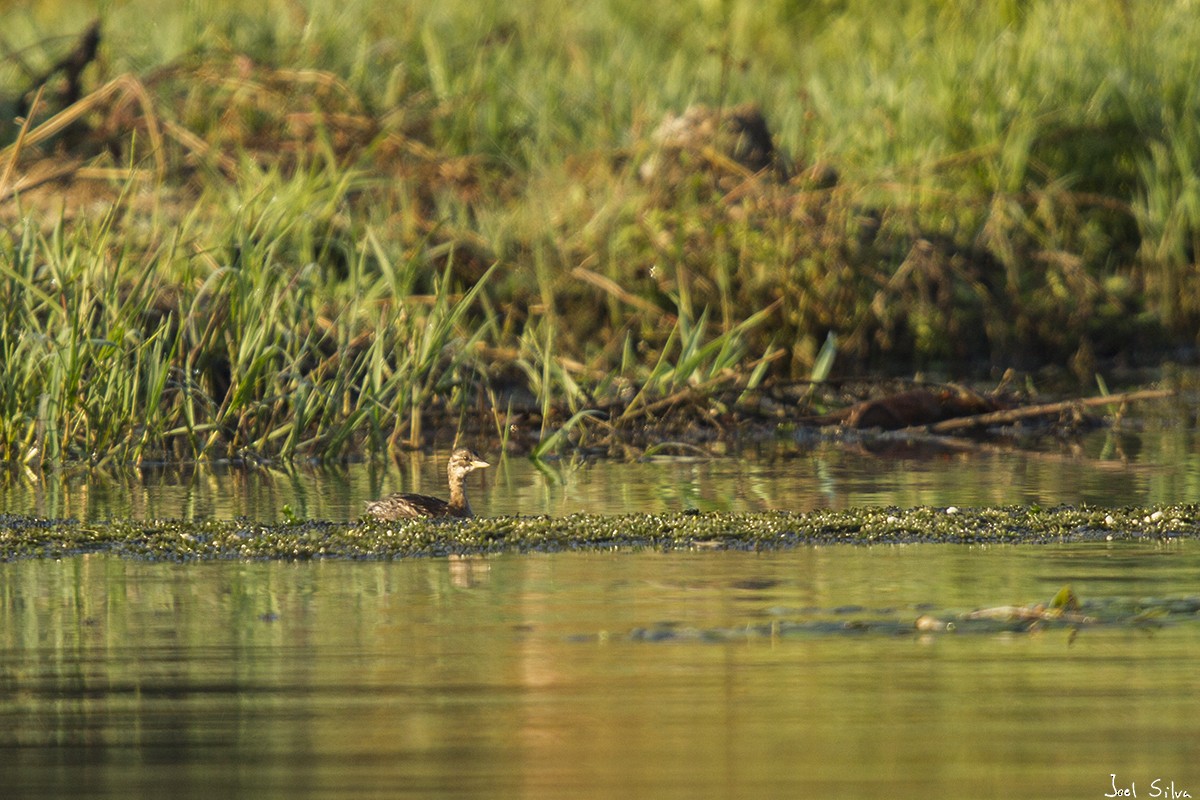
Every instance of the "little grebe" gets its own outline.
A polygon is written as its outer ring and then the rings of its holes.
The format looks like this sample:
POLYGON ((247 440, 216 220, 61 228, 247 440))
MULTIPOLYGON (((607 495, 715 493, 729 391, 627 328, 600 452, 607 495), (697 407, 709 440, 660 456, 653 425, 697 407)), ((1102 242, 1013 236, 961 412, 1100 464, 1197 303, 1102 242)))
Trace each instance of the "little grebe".
POLYGON ((369 502, 366 507, 367 516, 384 521, 391 521, 409 518, 458 516, 464 518, 473 516, 464 488, 464 482, 467 475, 476 469, 489 467, 489 463, 485 461, 470 449, 460 447, 451 454, 448 467, 450 497, 448 502, 438 498, 414 493, 396 493, 379 500, 369 502))

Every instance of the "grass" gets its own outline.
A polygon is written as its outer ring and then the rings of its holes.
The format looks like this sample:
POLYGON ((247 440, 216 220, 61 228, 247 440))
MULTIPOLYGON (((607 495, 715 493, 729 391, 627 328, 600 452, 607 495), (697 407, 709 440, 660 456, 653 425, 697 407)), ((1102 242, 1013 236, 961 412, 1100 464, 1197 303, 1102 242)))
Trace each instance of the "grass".
POLYGON ((33 77, 48 71, 89 23, 95 6, 62 0, 12 9, 0 49, 0 460, 14 462, 280 457, 339 458, 427 442, 449 427, 505 437, 521 422, 538 454, 682 414, 703 421, 737 413, 737 399, 764 386, 843 371, 972 370, 1069 362, 1090 385, 1096 364, 1195 346, 1200 288, 1192 278, 1200 242, 1200 66, 1194 46, 1200 24, 1185 1, 1136 6, 1116 0, 974 4, 912 0, 894 5, 885 20, 864 0, 836 5, 726 1, 651 9, 623 0, 564 9, 544 2, 482 8, 458 2, 408 3, 401 12, 359 0, 152 7, 136 1, 102 8, 102 57, 83 72, 74 98, 57 72, 35 100, 33 77), (665 116, 701 102, 722 109, 759 103, 790 170, 756 175, 714 151, 662 152, 653 133, 665 116), (643 179, 643 167, 655 154, 667 163, 659 178, 643 179))

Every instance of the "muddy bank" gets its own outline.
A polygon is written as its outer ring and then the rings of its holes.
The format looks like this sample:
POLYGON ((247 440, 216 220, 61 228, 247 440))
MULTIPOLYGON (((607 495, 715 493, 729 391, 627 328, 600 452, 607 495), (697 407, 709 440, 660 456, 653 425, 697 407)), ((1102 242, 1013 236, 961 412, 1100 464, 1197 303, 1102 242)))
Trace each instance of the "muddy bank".
POLYGON ((1142 418, 1180 418, 1174 407, 1180 396, 1193 396, 1195 391, 1176 382, 1115 394, 1057 399, 1005 389, 975 390, 962 384, 917 382, 892 379, 776 384, 740 392, 684 390, 649 407, 615 403, 601 404, 572 415, 569 409, 536 407, 527 397, 520 403, 508 402, 503 415, 465 416, 438 409, 425 412, 422 447, 447 448, 465 441, 490 449, 537 457, 570 450, 584 455, 630 459, 667 453, 715 455, 736 450, 740 446, 785 439, 804 441, 833 441, 884 448, 905 444, 955 450, 974 449, 1011 440, 1028 445, 1035 441, 1068 440, 1098 428, 1136 427, 1142 418))

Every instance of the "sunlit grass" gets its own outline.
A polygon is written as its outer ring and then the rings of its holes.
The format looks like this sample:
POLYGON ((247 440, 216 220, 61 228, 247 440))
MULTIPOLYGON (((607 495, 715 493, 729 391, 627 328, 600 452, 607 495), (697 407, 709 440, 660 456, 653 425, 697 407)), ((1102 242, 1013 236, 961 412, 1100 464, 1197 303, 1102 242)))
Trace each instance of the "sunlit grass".
POLYGON ((623 0, 605 5, 410 3, 399 9, 358 0, 308 3, 148 5, 134 1, 101 9, 103 57, 84 74, 93 93, 62 109, 51 84, 22 133, 18 93, 66 52, 96 11, 91 4, 33 4, 5 14, 8 57, 0 61, 0 303, 0 460, 285 457, 333 458, 429 441, 429 418, 473 420, 507 437, 513 416, 532 413, 542 454, 603 427, 653 418, 728 388, 744 394, 770 380, 803 380, 833 369, 993 366, 1119 354, 1162 342, 1191 342, 1200 319, 1200 287, 1191 278, 1200 244, 1199 21, 1189 3, 897 3, 881 14, 875 4, 687 3, 652 8, 623 0), (638 176, 663 116, 696 103, 725 107, 758 102, 797 176, 789 182, 745 175, 733 189, 697 168, 686 181, 663 185, 638 176), (809 178, 814 163, 829 166, 836 180, 809 178))

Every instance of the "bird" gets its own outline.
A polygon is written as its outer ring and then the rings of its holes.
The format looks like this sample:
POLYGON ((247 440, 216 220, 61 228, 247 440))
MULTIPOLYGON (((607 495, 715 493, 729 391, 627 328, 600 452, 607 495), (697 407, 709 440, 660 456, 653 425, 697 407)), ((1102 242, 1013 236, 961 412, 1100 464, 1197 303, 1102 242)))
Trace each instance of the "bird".
POLYGON ((436 497, 412 493, 396 493, 375 501, 367 502, 366 516, 383 521, 393 521, 402 519, 448 517, 468 518, 473 516, 464 488, 465 477, 472 471, 491 465, 469 448, 458 448, 451 453, 447 470, 450 494, 448 502, 436 497))

